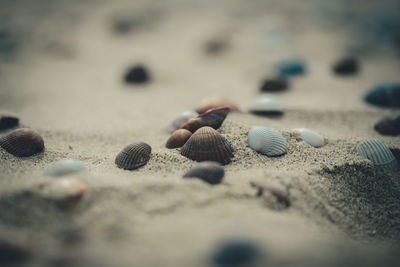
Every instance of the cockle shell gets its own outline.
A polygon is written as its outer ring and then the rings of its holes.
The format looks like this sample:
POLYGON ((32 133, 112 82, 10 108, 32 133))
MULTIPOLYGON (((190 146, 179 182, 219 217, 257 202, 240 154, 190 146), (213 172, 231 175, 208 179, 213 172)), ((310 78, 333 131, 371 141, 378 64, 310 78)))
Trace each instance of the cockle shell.
POLYGON ((398 163, 392 152, 386 146, 382 141, 376 139, 372 139, 366 141, 357 146, 357 151, 359 155, 370 160, 379 167, 385 168, 391 170, 396 170, 398 166, 398 163))
POLYGON ((282 91, 288 88, 289 84, 288 80, 283 77, 273 77, 264 80, 260 88, 260 91, 263 92, 275 92, 282 91))
POLYGON ((216 161, 222 164, 226 164, 230 162, 233 155, 233 149, 227 140, 219 133, 211 127, 202 127, 195 132, 181 149, 181 154, 186 157, 193 160, 200 161, 216 161))
POLYGON ((325 141, 324 137, 323 137, 317 133, 309 129, 303 128, 297 128, 293 130, 297 138, 301 138, 303 140, 307 143, 316 148, 321 147, 325 145, 325 141))
POLYGON ((150 80, 150 76, 147 69, 144 65, 139 64, 130 68, 127 72, 124 77, 125 82, 127 83, 138 84, 142 84, 146 83, 150 80))
POLYGON ((253 101, 253 102, 250 106, 249 111, 254 114, 259 115, 279 115, 283 114, 283 106, 280 100, 276 97, 272 95, 268 94, 264 94, 259 97, 253 101))
POLYGON ((35 131, 31 129, 25 128, 21 128, 13 131, 7 135, 0 138, 0 146, 4 149, 9 153, 15 156, 22 157, 30 156, 40 152, 44 150, 44 142, 41 136, 35 131))
POLYGON ((16 126, 19 124, 19 119, 16 115, 9 112, 2 111, 4 112, 0 112, 0 130, 3 130, 15 127, 16 126))
POLYGON ((198 113, 194 111, 188 110, 189 111, 185 111, 177 115, 173 121, 168 125, 167 130, 168 133, 172 133, 176 130, 179 129, 182 124, 186 123, 189 119, 194 118, 198 116, 198 113))
POLYGON ((368 103, 376 106, 385 108, 386 107, 400 107, 400 83, 385 83, 387 84, 382 84, 376 87, 370 91, 364 96, 364 100, 368 103))
POLYGON ((375 124, 374 129, 378 132, 383 135, 389 135, 393 136, 400 135, 400 113, 398 113, 383 118, 375 124))
POLYGON ((64 159, 62 160, 61 160, 51 164, 44 172, 45 177, 46 176, 57 177, 66 175, 83 171, 87 170, 86 166, 82 163, 78 161, 71 159, 64 159))
POLYGON ((284 137, 270 128, 259 126, 254 126, 250 131, 248 135, 248 143, 251 148, 256 151, 262 154, 269 156, 279 156, 287 153, 288 145, 284 137))
POLYGON ((224 107, 228 107, 231 113, 232 112, 240 112, 240 110, 238 106, 231 101, 227 99, 223 98, 216 97, 212 98, 204 99, 196 109, 196 111, 200 114, 205 112, 209 110, 210 109, 224 107))
POLYGON ((173 133, 167 141, 166 146, 168 148, 177 148, 182 147, 191 136, 192 134, 191 132, 185 129, 178 129, 173 133))
POLYGON ((143 142, 137 142, 139 143, 134 143, 129 145, 122 150, 117 156, 115 160, 115 163, 119 168, 131 170, 143 166, 149 161, 151 152, 151 147, 147 144, 143 142))
POLYGON ((204 162, 198 163, 198 164, 187 172, 183 177, 186 178, 194 178, 192 177, 199 178, 208 183, 213 185, 221 183, 222 180, 224 176, 224 169, 219 163, 211 161, 206 161, 204 162))
POLYGON ((338 75, 352 75, 357 73, 359 69, 359 63, 357 59, 353 57, 346 57, 337 61, 333 66, 333 72, 338 75))
POLYGON ((296 59, 291 60, 282 61, 276 65, 276 68, 280 76, 286 77, 302 75, 306 73, 306 67, 304 62, 300 60, 296 59))
POLYGON ((189 131, 193 133, 198 129, 202 127, 207 126, 211 127, 215 129, 219 129, 229 112, 229 108, 227 107, 220 107, 222 108, 217 108, 211 109, 206 112, 199 115, 195 118, 191 119, 189 119, 186 123, 182 124, 180 128, 189 130, 189 131))

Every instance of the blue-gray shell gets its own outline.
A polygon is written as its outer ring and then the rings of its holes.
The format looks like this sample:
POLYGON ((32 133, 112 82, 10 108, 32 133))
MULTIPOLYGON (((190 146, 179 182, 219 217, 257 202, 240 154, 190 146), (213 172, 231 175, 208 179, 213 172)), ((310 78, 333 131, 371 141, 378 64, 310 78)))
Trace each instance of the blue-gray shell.
POLYGON ((390 150, 382 141, 376 139, 372 139, 366 141, 362 143, 357 147, 357 151, 359 155, 372 161, 376 165, 380 167, 392 170, 396 170, 398 166, 398 163, 392 152, 390 150))
POLYGON ((86 166, 82 163, 82 162, 71 159, 64 159, 53 163, 49 166, 47 168, 44 172, 44 176, 57 177, 66 175, 83 171, 87 170, 86 166))
POLYGON ((248 143, 251 148, 256 151, 265 155, 270 156, 279 156, 287 153, 288 144, 285 138, 281 135, 275 131, 269 128, 260 126, 256 126, 251 129, 248 135, 248 143))

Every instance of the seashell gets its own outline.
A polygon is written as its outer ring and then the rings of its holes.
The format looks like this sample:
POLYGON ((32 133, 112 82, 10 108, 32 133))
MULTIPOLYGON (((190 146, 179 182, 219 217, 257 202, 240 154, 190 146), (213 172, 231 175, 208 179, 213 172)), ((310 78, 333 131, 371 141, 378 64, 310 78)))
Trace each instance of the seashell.
POLYGON ((11 128, 18 126, 19 122, 19 118, 14 114, 9 112, 0 112, 0 130, 3 130, 11 128))
POLYGON ((337 61, 333 66, 333 72, 338 75, 351 75, 356 74, 359 70, 359 63, 357 59, 353 57, 346 57, 337 61))
POLYGON ((189 119, 194 118, 198 116, 198 113, 193 111, 185 111, 181 113, 169 124, 169 125, 167 128, 167 132, 172 133, 176 130, 179 129, 182 124, 186 123, 189 119))
POLYGON ((206 112, 199 115, 196 118, 190 119, 185 123, 181 125, 180 129, 186 129, 193 133, 198 129, 202 127, 207 126, 211 127, 215 129, 219 129, 229 112, 229 108, 227 107, 220 107, 222 108, 217 108, 211 109, 206 112))
POLYGON ((262 154, 269 156, 279 156, 287 153, 288 145, 284 137, 270 128, 260 126, 256 126, 251 129, 248 135, 248 143, 251 148, 256 151, 262 154))
POLYGON ((40 152, 44 150, 44 142, 41 136, 35 131, 31 129, 25 128, 21 128, 13 131, 4 137, 0 138, 0 146, 4 149, 9 153, 15 156, 22 157, 30 156, 40 152))
POLYGON ((325 140, 322 136, 315 132, 311 130, 304 128, 297 128, 293 130, 297 138, 301 138, 303 140, 307 143, 316 148, 321 147, 325 145, 325 140))
POLYGON ((184 145, 181 150, 181 155, 193 160, 200 161, 216 161, 222 164, 226 164, 230 162, 233 155, 233 149, 227 140, 219 133, 211 127, 202 127, 195 132, 184 145))
POLYGON ((83 171, 87 170, 86 166, 82 163, 78 161, 71 159, 64 159, 62 160, 61 160, 51 164, 44 172, 45 177, 46 176, 57 177, 66 175, 83 171))
POLYGON ((178 129, 173 133, 167 141, 166 146, 168 148, 177 148, 182 147, 191 136, 192 134, 191 132, 185 129, 178 129))
POLYGON ((147 144, 143 142, 139 142, 137 143, 133 143, 125 147, 117 156, 115 160, 115 163, 119 168, 131 170, 143 166, 149 161, 151 152, 151 147, 147 144))
POLYGON ((276 68, 280 76, 286 77, 302 75, 306 73, 306 67, 304 62, 300 60, 294 59, 290 60, 284 61, 276 65, 276 68))
POLYGON ((389 83, 385 84, 382 84, 376 87, 370 91, 364 96, 364 100, 368 103, 376 106, 385 108, 386 107, 400 107, 400 83, 389 83))
POLYGON ((150 80, 150 76, 147 69, 144 65, 139 64, 130 68, 126 74, 125 73, 124 79, 126 83, 141 84, 146 83, 150 80))
POLYGON ((259 266, 256 264, 261 258, 261 251, 259 247, 253 242, 248 240, 238 239, 229 239, 220 244, 219 245, 216 250, 211 257, 212 266, 218 267, 239 266, 259 266))
POLYGON ((221 183, 224 176, 224 169, 219 163, 211 161, 206 161, 198 164, 187 172, 183 177, 186 178, 194 178, 192 177, 199 178, 208 183, 213 185, 221 183))
POLYGON ((283 113, 283 106, 280 100, 274 96, 267 94, 263 94, 255 100, 253 102, 250 106, 249 111, 250 112, 257 115, 266 115, 264 116, 273 115, 282 115, 283 113))
POLYGON ((224 107, 228 107, 231 113, 232 112, 240 112, 240 110, 237 105, 234 104, 234 103, 227 99, 223 98, 215 97, 216 98, 212 98, 204 99, 196 109, 196 113, 197 112, 200 114, 205 112, 209 110, 210 109, 224 107))
POLYGON ((383 135, 389 135, 393 136, 400 135, 400 113, 398 113, 388 116, 387 116, 382 119, 375 124, 374 129, 378 132, 383 135))
POLYGON ((397 170, 398 163, 392 152, 390 151, 382 141, 376 139, 372 139, 364 142, 357 146, 357 150, 358 154, 365 158, 370 160, 379 167, 385 168, 391 170, 397 170))
POLYGON ((263 92, 275 92, 282 91, 287 89, 289 85, 288 80, 283 77, 272 77, 274 78, 269 78, 263 81, 262 86, 261 84, 260 91, 263 92))

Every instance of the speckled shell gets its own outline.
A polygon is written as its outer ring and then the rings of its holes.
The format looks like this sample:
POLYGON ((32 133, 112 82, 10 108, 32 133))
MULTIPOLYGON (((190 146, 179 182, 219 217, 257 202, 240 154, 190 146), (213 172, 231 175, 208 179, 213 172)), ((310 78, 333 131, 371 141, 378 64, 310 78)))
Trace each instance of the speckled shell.
POLYGON ((276 97, 272 95, 266 94, 264 94, 259 97, 253 101, 253 102, 250 106, 249 111, 254 114, 259 115, 279 115, 283 114, 283 106, 280 100, 276 97))
POLYGON ((82 162, 71 159, 64 159, 59 161, 58 161, 51 164, 44 172, 44 176, 46 176, 57 177, 75 173, 87 170, 86 166, 82 163, 82 162))
POLYGON ((179 129, 182 124, 186 123, 189 119, 194 118, 198 116, 198 114, 197 112, 188 110, 189 111, 185 111, 177 115, 173 121, 168 125, 167 130, 168 133, 172 133, 176 130, 179 129))
POLYGON ((4 137, 0 138, 0 146, 4 149, 9 153, 15 156, 22 157, 30 156, 40 152, 44 150, 44 142, 41 136, 35 131, 31 129, 25 128, 21 128, 13 131, 4 137))
POLYGON ((198 129, 202 127, 207 126, 211 127, 215 129, 219 129, 229 112, 229 108, 227 107, 222 107, 220 108, 211 109, 206 112, 199 115, 195 118, 191 119, 189 119, 186 123, 182 124, 181 129, 186 129, 193 133, 198 129))
POLYGON ((272 78, 265 79, 262 84, 260 88, 260 91, 263 92, 276 92, 285 90, 288 88, 289 84, 288 80, 283 77, 270 77, 272 78))
POLYGON ((232 112, 240 112, 240 110, 238 106, 229 100, 224 98, 214 97, 216 98, 212 98, 204 99, 196 109, 196 111, 200 114, 205 112, 209 110, 210 109, 224 107, 228 107, 231 113, 232 112))
POLYGON ((122 150, 117 156, 115 160, 115 163, 119 168, 126 169, 130 170, 138 168, 145 165, 149 161, 151 152, 151 148, 148 144, 141 142, 137 142, 139 143, 134 143, 129 145, 122 150))
POLYGON ((385 108, 390 107, 400 107, 400 84, 398 83, 386 83, 388 84, 383 84, 376 87, 370 91, 364 96, 364 100, 368 103, 376 106, 385 108))
POLYGON ((386 146, 382 141, 376 139, 372 139, 364 142, 357 146, 357 150, 358 154, 365 158, 370 160, 379 167, 385 168, 391 170, 396 170, 398 166, 398 162, 390 150, 386 146))
POLYGON ((183 177, 186 178, 194 178, 192 177, 199 178, 208 183, 213 185, 221 183, 222 180, 224 176, 224 169, 219 163, 211 161, 206 161, 204 162, 198 163, 198 164, 187 172, 183 177))
POLYGON ((293 130, 297 138, 300 138, 307 143, 316 148, 321 147, 325 145, 325 142, 324 137, 323 137, 317 133, 309 129, 303 128, 297 128, 293 130))
POLYGON ((216 161, 222 164, 228 164, 233 156, 233 149, 227 140, 219 133, 211 127, 202 127, 195 132, 181 149, 181 154, 186 157, 193 160, 200 161, 216 161))
POLYGON ((166 146, 166 147, 171 149, 173 148, 177 148, 182 147, 191 136, 192 134, 191 132, 185 129, 178 129, 173 133, 167 141, 166 146))
POLYGON ((250 147, 254 150, 262 154, 269 156, 279 156, 287 153, 288 145, 285 139, 282 135, 269 128, 260 126, 256 126, 251 129, 248 135, 248 143, 250 147))
POLYGON ((400 113, 398 113, 388 116, 387 116, 380 120, 375 124, 374 129, 378 132, 383 135, 389 135, 393 136, 400 135, 400 113))
POLYGON ((41 196, 45 199, 53 201, 66 207, 72 207, 77 205, 85 194, 87 190, 87 186, 81 181, 76 179, 70 178, 59 178, 61 179, 52 180, 42 184, 39 187, 39 192, 41 196))
POLYGON ((11 128, 18 126, 19 122, 19 118, 14 114, 9 112, 4 111, 0 111, 0 130, 3 130, 11 128))

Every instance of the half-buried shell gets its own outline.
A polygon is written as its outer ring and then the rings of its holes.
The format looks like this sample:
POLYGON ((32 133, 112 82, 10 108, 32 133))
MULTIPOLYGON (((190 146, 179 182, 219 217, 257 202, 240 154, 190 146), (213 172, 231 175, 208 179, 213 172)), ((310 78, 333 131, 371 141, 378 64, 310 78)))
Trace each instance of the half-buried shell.
POLYGON ((167 130, 168 133, 172 133, 176 130, 180 128, 181 125, 185 123, 190 119, 194 118, 198 116, 198 113, 194 111, 188 110, 189 111, 185 111, 177 115, 173 121, 168 125, 167 130))
POLYGON ((204 99, 196 109, 196 111, 200 114, 205 112, 209 110, 210 109, 224 107, 228 107, 231 113, 232 112, 239 112, 240 110, 238 106, 231 101, 227 99, 223 98, 216 97, 212 98, 204 99))
POLYGON ((251 148, 256 151, 262 154, 269 156, 279 156, 287 153, 288 145, 284 137, 270 128, 260 126, 256 126, 251 129, 248 135, 248 143, 251 148))
POLYGON ((75 173, 87 170, 86 166, 82 163, 82 162, 71 159, 64 159, 53 163, 44 171, 44 175, 46 176, 57 177, 75 173))
POLYGON ((193 133, 198 129, 202 127, 208 126, 213 128, 216 129, 220 128, 220 127, 225 119, 229 112, 229 108, 227 107, 221 107, 223 108, 219 108, 211 109, 206 112, 199 115, 195 118, 191 119, 189 119, 186 123, 182 124, 181 129, 186 129, 193 133))
POLYGON ((259 97, 253 101, 253 102, 250 106, 249 111, 254 114, 258 115, 262 115, 266 116, 271 115, 282 115, 283 113, 283 106, 280 100, 276 97, 272 95, 268 94, 264 94, 259 97))
POLYGON ((325 145, 325 141, 324 137, 323 137, 317 133, 309 129, 305 128, 297 128, 293 130, 297 138, 300 138, 307 143, 316 148, 321 147, 325 145))
POLYGON ((191 136, 192 134, 191 132, 185 129, 178 129, 173 133, 167 141, 166 146, 166 147, 171 149, 173 148, 177 148, 182 147, 191 136))
POLYGON ((393 136, 400 135, 400 113, 398 113, 383 118, 375 124, 374 129, 378 132, 383 135, 389 135, 393 136))
POLYGON ((385 168, 391 170, 396 170, 398 166, 398 163, 392 152, 390 150, 382 141, 376 139, 372 139, 364 142, 357 146, 357 150, 358 154, 365 158, 370 160, 379 167, 385 168))
POLYGON ((44 150, 44 142, 40 134, 35 131, 31 129, 25 128, 21 128, 13 131, 7 135, 0 138, 0 146, 4 149, 9 153, 15 156, 21 157, 25 157, 33 155, 40 152, 44 150))
POLYGON ((219 133, 211 127, 202 127, 195 132, 181 149, 181 154, 186 157, 193 160, 200 161, 216 161, 222 164, 228 164, 233 156, 233 149, 227 140, 219 133))
POLYGON ((143 142, 139 142, 137 143, 133 143, 124 148, 117 156, 115 160, 115 163, 119 168, 126 169, 130 170, 138 168, 145 165, 149 161, 151 152, 151 147, 147 144, 143 142))
POLYGON ((204 162, 198 163, 198 164, 187 172, 183 177, 186 178, 194 178, 192 177, 198 178, 208 183, 213 185, 221 183, 222 180, 224 176, 224 169, 219 163, 210 161, 206 161, 204 162))

